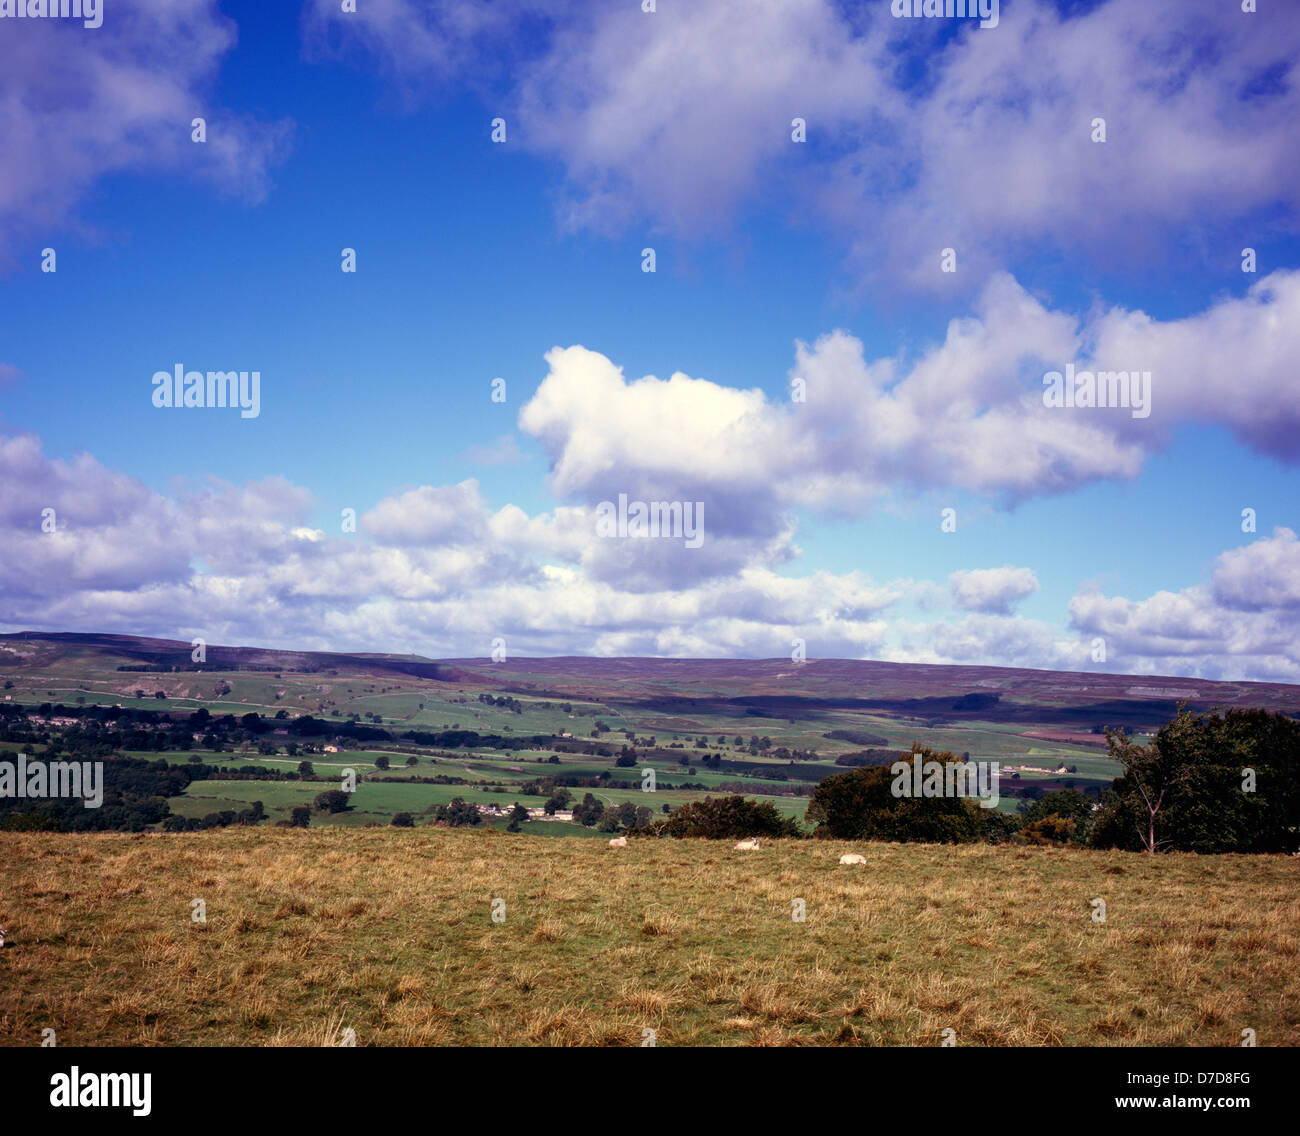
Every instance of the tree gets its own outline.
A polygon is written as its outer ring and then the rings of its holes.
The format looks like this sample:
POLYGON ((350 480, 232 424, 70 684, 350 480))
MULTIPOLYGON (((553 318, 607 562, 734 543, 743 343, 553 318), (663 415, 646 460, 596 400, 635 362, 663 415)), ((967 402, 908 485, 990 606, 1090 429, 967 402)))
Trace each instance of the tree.
POLYGON ((673 837, 717 839, 745 838, 750 836, 797 837, 802 834, 796 821, 781 814, 770 801, 756 802, 739 794, 715 799, 707 796, 703 801, 689 802, 671 811, 666 819, 657 822, 651 828, 655 835, 673 837))
POLYGON ((1022 834, 1033 843, 1085 843, 1092 823, 1093 803, 1085 794, 1072 788, 1050 793, 1031 803, 1021 802, 1019 810, 1022 816, 1022 834))
POLYGON ((405 763, 407 767, 412 767, 418 764, 418 758, 413 755, 408 756, 405 763))
POLYGON ((1123 802, 1122 808, 1129 816, 1144 851, 1153 853, 1171 842, 1157 836, 1157 819, 1167 800, 1178 785, 1188 780, 1192 771, 1189 765, 1169 751, 1162 755, 1158 740, 1146 746, 1134 744, 1126 732, 1108 731, 1107 738, 1110 755, 1124 765, 1123 789, 1113 789, 1123 802))
POLYGON ((1159 728, 1149 744, 1137 747, 1126 735, 1111 730, 1107 735, 1112 754, 1124 763, 1125 771, 1107 793, 1093 826, 1091 843, 1099 847, 1137 848, 1148 852, 1172 850, 1202 853, 1294 852, 1300 848, 1300 723, 1282 714, 1259 709, 1234 709, 1206 716, 1182 708, 1174 719, 1159 728))
POLYGON ((389 757, 381 755, 375 758, 374 764, 376 769, 381 770, 388 770, 390 766, 389 757))
POLYGON ((445 825, 449 827, 476 826, 482 823, 482 818, 477 806, 469 803, 458 797, 448 803, 436 806, 433 810, 433 816, 436 824, 445 825))
POLYGON ((583 801, 573 808, 573 820, 589 828, 598 822, 604 811, 604 804, 589 792, 584 795, 583 801))
POLYGON ((311 813, 310 809, 305 806, 296 806, 291 811, 291 827, 300 827, 305 828, 309 826, 311 813))
MULTIPOLYGON (((891 766, 867 766, 827 777, 816 786, 805 818, 818 824, 816 836, 840 839, 866 839, 905 842, 962 843, 979 840, 983 822, 979 805, 969 798, 958 796, 899 796, 893 791, 896 778, 891 766)), ((943 766, 961 763, 950 751, 934 752, 918 745, 906 757, 918 757, 924 762, 937 761, 943 766)))
POLYGON ((1015 837, 1020 827, 1020 817, 994 808, 980 810, 979 825, 979 838, 983 843, 996 844, 1007 843, 1015 837))
POLYGON ((1020 830, 1020 835, 1028 844, 1065 844, 1077 841, 1077 825, 1075 820, 1052 814, 1026 824, 1020 830))
POLYGON ((395 827, 414 827, 414 819, 411 813, 407 812, 400 812, 395 814, 390 824, 395 827))
POLYGON ((304 760, 299 763, 298 768, 299 775, 310 776, 314 775, 314 769, 313 765, 310 761, 304 760))
POLYGON ((349 795, 341 790, 327 790, 317 795, 313 803, 315 809, 333 814, 348 810, 351 806, 349 795))

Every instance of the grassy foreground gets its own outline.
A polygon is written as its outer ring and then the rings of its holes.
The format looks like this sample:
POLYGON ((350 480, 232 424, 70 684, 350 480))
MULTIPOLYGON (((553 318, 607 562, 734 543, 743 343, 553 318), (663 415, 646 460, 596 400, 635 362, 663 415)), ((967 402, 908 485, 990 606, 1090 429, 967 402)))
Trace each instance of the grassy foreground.
POLYGON ((841 842, 775 842, 754 853, 702 841, 632 841, 626 850, 578 839, 537 840, 498 832, 232 828, 191 834, 81 835, 0 833, 0 920, 11 940, 0 954, 0 1044, 39 1045, 43 1028, 55 1029, 59 1045, 337 1045, 349 1027, 360 1045, 519 1044, 640 1045, 648 1028, 660 1045, 765 1044, 938 1044, 951 1028, 959 1045, 1238 1045, 1244 1028, 1255 1029, 1260 1045, 1300 1045, 1300 860, 1284 857, 1142 855, 1042 848, 861 845, 866 867, 840 867, 841 842), (1105 899, 1106 922, 1093 922, 1091 900, 1105 899), (206 924, 191 921, 193 899, 206 904, 206 924), (490 918, 496 898, 505 900, 505 922, 490 918), (800 898, 807 920, 791 919, 800 898))

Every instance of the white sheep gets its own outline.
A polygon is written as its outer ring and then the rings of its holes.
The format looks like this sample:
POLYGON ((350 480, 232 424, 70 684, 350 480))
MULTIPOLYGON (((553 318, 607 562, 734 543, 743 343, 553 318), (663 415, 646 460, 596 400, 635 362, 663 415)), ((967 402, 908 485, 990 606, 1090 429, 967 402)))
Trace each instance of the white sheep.
POLYGON ((608 843, 610 848, 622 848, 627 846, 628 842, 627 838, 622 836, 610 839, 608 843))
POLYGON ((856 853, 845 853, 839 859, 839 864, 844 865, 866 865, 866 859, 863 855, 856 853))
POLYGON ((748 840, 743 840, 735 844, 733 850, 755 850, 759 849, 759 838, 755 837, 748 840))
POLYGON ((4 927, 0 927, 0 948, 4 947, 8 932, 4 927))

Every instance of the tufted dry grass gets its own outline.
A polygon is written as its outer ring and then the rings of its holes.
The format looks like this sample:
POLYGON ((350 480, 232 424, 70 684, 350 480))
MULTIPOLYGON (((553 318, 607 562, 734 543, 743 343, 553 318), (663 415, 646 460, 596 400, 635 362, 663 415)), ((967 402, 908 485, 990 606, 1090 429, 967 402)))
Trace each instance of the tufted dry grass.
POLYGON ((80 835, 0 833, 0 920, 11 940, 0 954, 0 1044, 35 1045, 53 1027, 60 1045, 333 1045, 352 1029, 358 1045, 642 1045, 652 1029, 657 1045, 939 1044, 948 1029, 965 1045, 1238 1045, 1244 1028, 1255 1029, 1260 1045, 1300 1045, 1300 861, 1284 857, 1141 855, 1043 848, 864 845, 808 841, 766 842, 759 853, 732 853, 729 843, 633 840, 626 850, 578 839, 539 840, 497 832, 232 828, 191 834, 80 835), (836 864, 850 847, 868 857, 864 868, 836 864), (1106 922, 1092 920, 1094 897, 1106 900, 1106 922), (195 898, 206 905, 206 923, 190 918, 195 898), (491 919, 496 899, 504 900, 504 922, 491 919), (792 919, 796 899, 804 901, 805 921, 792 919))

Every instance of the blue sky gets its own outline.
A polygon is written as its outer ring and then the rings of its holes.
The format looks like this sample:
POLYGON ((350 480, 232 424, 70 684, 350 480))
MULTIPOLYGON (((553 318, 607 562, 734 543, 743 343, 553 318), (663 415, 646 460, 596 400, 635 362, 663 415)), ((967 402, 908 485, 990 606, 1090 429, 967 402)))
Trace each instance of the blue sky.
POLYGON ((0 574, 0 627, 131 632, 232 642, 477 656, 499 635, 521 654, 785 655, 796 637, 817 655, 1287 680, 1300 674, 1300 551, 1295 538, 1300 284, 1293 73, 1300 14, 1241 14, 1219 4, 1003 3, 997 28, 890 17, 888 6, 793 0, 758 14, 738 2, 478 5, 377 0, 276 5, 180 0, 153 7, 110 0, 98 30, 48 20, 0 23, 0 149, 14 158, 0 185, 0 484, 9 557, 0 574), (1043 371, 1091 364, 1152 371, 1152 413, 1041 407, 1043 371), (618 495, 704 503, 706 546, 594 536, 592 510, 618 495), (261 414, 154 407, 150 376, 176 366, 261 372, 261 414), (808 373, 808 405, 791 403, 790 378, 808 373), (207 116, 209 141, 190 142, 192 115, 207 116), (357 250, 357 273, 339 271, 342 248, 357 250), (793 117, 806 117, 808 141, 790 141, 793 117), (1258 271, 1241 272, 1242 248, 1256 249, 1258 271), (349 506, 361 531, 339 531, 349 506))

